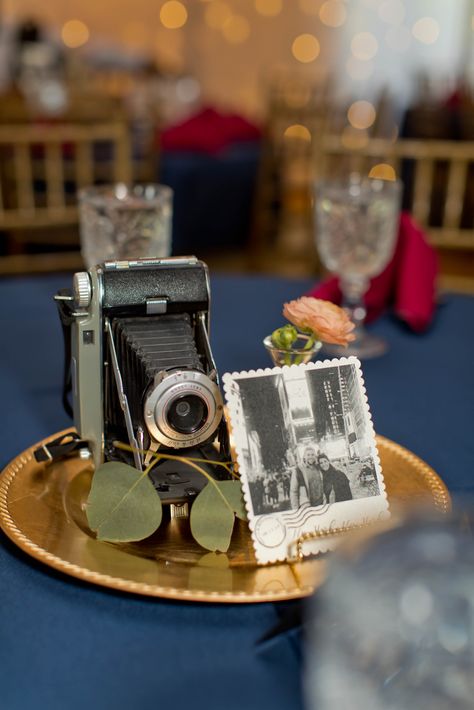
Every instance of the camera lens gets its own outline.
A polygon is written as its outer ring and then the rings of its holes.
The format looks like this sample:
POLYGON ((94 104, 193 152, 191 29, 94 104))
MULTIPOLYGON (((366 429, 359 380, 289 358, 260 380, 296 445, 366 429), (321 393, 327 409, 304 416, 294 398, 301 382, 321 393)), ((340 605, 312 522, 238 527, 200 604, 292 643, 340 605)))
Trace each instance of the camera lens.
POLYGON ((167 411, 166 416, 169 426, 177 432, 183 434, 192 434, 198 431, 204 424, 208 417, 208 409, 204 400, 199 396, 191 394, 175 398, 170 404, 167 411))
POLYGON ((179 448, 194 446, 211 439, 221 422, 223 406, 221 394, 216 383, 200 370, 175 370, 157 379, 147 393, 144 402, 144 419, 149 432, 153 440, 170 447, 179 448))

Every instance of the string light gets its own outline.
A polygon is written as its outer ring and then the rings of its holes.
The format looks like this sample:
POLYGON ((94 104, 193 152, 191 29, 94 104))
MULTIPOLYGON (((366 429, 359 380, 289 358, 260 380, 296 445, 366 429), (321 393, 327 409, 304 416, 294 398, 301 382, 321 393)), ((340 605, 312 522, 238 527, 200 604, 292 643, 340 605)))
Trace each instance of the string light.
POLYGON ((374 106, 369 102, 365 100, 359 100, 352 103, 348 110, 347 115, 349 123, 356 129, 367 129, 374 123, 376 116, 376 112, 374 106))
POLYGON ((368 175, 369 178, 379 179, 389 181, 395 181, 397 177, 396 172, 393 166, 387 163, 379 163, 371 168, 368 175))
POLYGON ((308 15, 319 15, 319 0, 299 0, 299 5, 302 12, 308 15))
POLYGON ((90 35, 89 29, 85 23, 77 19, 72 19, 64 23, 61 32, 61 37, 64 44, 70 48, 77 48, 86 44, 89 39, 90 35))
POLYGON ((438 38, 440 31, 439 23, 433 17, 423 17, 415 22, 412 28, 412 33, 415 38, 422 43, 427 44, 433 44, 438 38))
POLYGON ((223 23, 222 30, 223 34, 227 41, 233 44, 240 44, 246 41, 250 33, 250 25, 246 18, 238 15, 232 15, 223 23))
POLYGON ((342 145, 346 148, 352 150, 362 149, 367 145, 369 140, 367 132, 368 131, 355 129, 351 126, 347 126, 342 130, 341 141, 342 145))
POLYGON ((225 23, 232 15, 232 11, 226 3, 220 0, 215 0, 215 1, 206 5, 204 19, 208 26, 214 29, 221 29, 225 23))
POLYGON ((286 104, 292 108, 303 108, 308 105, 311 97, 311 91, 310 87, 302 87, 296 92, 289 91, 289 92, 285 97, 286 104))
POLYGON ((188 14, 185 6, 178 0, 169 0, 163 4, 160 10, 160 20, 164 27, 168 29, 177 29, 182 27, 187 23, 188 14))
POLYGON ((369 32, 361 32, 353 36, 351 43, 351 52, 356 58, 362 61, 367 61, 373 58, 377 54, 378 48, 378 43, 374 35, 369 32))
POLYGON ((176 95, 178 99, 184 102, 192 102, 198 99, 200 95, 201 91, 199 83, 197 80, 191 77, 183 77, 178 79, 176 83, 176 95))
POLYGON ((368 79, 374 72, 374 63, 367 61, 360 61, 354 57, 350 57, 346 63, 346 70, 348 74, 352 79, 362 81, 368 79))
POLYGON ((303 63, 308 63, 313 61, 320 55, 320 45, 318 40, 314 35, 308 34, 301 34, 294 39, 292 46, 292 54, 297 60, 303 63))
POLYGON ((339 27, 343 25, 347 17, 347 12, 344 3, 340 0, 326 0, 321 7, 319 13, 319 18, 324 25, 331 27, 339 27))
POLYGON ((400 25, 403 21, 406 13, 405 8, 401 0, 384 0, 378 8, 378 15, 381 20, 389 24, 395 25, 400 25))
POLYGON ((302 124, 293 124, 286 128, 284 132, 284 138, 289 139, 296 139, 303 140, 309 142, 311 141, 311 134, 308 128, 302 124))
POLYGON ((404 52, 409 48, 411 41, 411 34, 407 27, 403 26, 393 27, 388 30, 385 36, 385 41, 388 47, 399 52, 404 52))
POLYGON ((144 24, 137 22, 130 22, 126 26, 121 34, 123 40, 127 45, 137 47, 141 47, 146 44, 147 36, 147 30, 144 24))
POLYGON ((282 0, 255 0, 255 8, 258 13, 264 16, 277 16, 282 10, 283 5, 282 0))

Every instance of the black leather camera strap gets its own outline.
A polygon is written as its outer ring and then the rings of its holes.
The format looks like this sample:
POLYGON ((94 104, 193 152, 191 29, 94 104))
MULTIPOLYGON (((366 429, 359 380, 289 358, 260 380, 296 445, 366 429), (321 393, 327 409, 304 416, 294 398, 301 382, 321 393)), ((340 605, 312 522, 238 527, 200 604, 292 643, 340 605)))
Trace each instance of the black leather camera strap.
MULTIPOLYGON (((63 380, 62 403, 67 414, 73 418, 73 410, 68 398, 72 388, 71 361, 71 325, 74 319, 67 301, 57 297, 56 302, 61 322, 64 342, 64 357, 63 380)), ((68 289, 61 289, 58 293, 59 297, 69 295, 68 289)))
POLYGON ((38 462, 52 461, 76 452, 79 449, 87 447, 88 442, 80 438, 80 436, 75 432, 68 432, 34 450, 34 459, 38 462))

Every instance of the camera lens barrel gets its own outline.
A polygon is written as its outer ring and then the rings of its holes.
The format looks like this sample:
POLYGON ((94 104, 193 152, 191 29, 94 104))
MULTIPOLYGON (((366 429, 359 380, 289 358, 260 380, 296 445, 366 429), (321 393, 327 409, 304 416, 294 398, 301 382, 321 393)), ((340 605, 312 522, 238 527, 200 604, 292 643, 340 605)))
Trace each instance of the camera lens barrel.
POLYGON ((194 370, 180 370, 166 373, 163 377, 158 377, 146 397, 144 407, 144 419, 149 433, 155 440, 166 446, 177 448, 195 446, 210 438, 215 432, 222 418, 223 408, 222 397, 218 385, 202 372, 194 370))

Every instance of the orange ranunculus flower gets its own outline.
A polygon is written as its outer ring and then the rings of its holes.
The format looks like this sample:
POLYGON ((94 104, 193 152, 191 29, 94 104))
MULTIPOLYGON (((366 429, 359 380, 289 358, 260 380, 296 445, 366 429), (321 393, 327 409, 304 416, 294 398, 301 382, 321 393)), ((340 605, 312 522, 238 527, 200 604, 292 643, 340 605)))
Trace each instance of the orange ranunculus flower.
POLYGON ((351 331, 356 327, 342 308, 328 301, 305 296, 284 304, 283 316, 297 327, 303 330, 308 329, 312 330, 318 339, 327 343, 343 345, 347 346, 349 342, 355 339, 355 335, 351 331))

